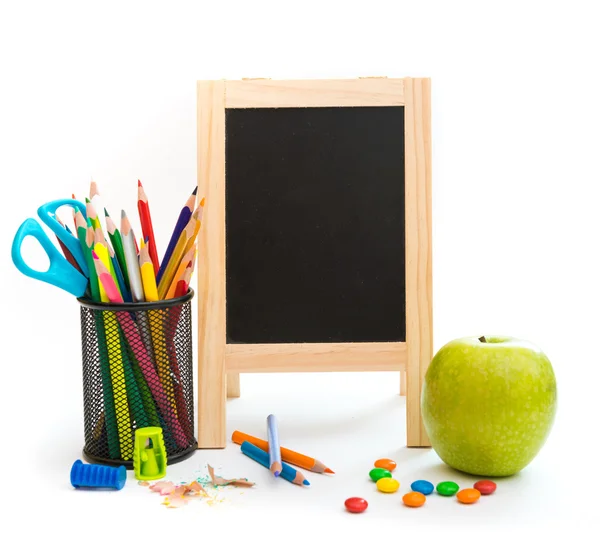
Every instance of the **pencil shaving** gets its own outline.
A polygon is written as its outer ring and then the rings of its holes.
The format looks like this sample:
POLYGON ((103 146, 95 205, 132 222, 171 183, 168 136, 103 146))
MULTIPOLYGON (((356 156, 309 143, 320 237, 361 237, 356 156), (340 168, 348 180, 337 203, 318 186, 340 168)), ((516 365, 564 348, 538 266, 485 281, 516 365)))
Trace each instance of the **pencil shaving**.
POLYGON ((246 479, 225 479, 219 476, 215 475, 213 467, 209 465, 207 465, 208 470, 214 486, 221 486, 232 485, 236 487, 250 487, 254 486, 254 482, 250 482, 246 479))

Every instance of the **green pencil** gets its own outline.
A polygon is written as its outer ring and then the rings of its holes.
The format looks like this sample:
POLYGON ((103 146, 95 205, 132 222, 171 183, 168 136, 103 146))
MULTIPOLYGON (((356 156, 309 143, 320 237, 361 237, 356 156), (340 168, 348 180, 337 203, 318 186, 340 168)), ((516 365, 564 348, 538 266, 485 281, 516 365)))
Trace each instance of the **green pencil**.
POLYGON ((130 289, 129 279, 126 261, 122 239, 120 232, 117 228, 106 209, 104 209, 107 231, 121 270, 123 274, 126 288, 130 289))
MULTIPOLYGON (((110 459, 120 459, 120 448, 114 401, 112 398, 113 392, 109 363, 107 353, 105 326, 102 317, 102 312, 93 311, 92 315, 94 319, 97 335, 101 377, 104 399, 105 414, 104 415, 110 459)), ((86 221, 81 213, 76 210, 75 219, 77 233, 89 271, 90 286, 92 301, 101 302, 99 283, 93 260, 92 251, 94 235, 92 226, 87 227, 86 221)))

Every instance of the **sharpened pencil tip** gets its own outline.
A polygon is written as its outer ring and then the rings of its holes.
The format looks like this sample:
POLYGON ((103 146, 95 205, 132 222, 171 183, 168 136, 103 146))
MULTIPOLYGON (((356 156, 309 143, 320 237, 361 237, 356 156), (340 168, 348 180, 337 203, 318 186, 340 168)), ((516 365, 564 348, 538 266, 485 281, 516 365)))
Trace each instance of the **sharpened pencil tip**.
POLYGON ((275 471, 274 474, 275 477, 279 477, 280 476, 280 472, 279 471, 275 471))
POLYGON ((196 186, 192 193, 194 195, 198 194, 197 193, 197 191, 198 187, 196 186))
POLYGON ((107 211, 105 207, 104 209, 104 213, 106 217, 110 217, 108 212, 107 211))
POLYGON ((326 468, 325 467, 325 472, 328 473, 335 474, 334 471, 330 470, 332 469, 326 468))
POLYGON ((86 203, 91 203, 90 199, 86 197, 85 199, 86 203))
POLYGON ((92 250, 92 254, 94 259, 99 259, 99 258, 96 252, 94 251, 96 250, 92 250))
POLYGON ((121 210, 121 217, 122 219, 126 217, 126 213, 125 210, 121 210))
POLYGON ((138 178, 138 187, 142 187, 142 184, 140 180, 138 178))
POLYGON ((305 479, 303 482, 303 484, 308 486, 310 485, 309 481, 305 479))
POLYGON ((205 198, 203 198, 200 203, 200 206, 203 207, 205 206, 205 198))

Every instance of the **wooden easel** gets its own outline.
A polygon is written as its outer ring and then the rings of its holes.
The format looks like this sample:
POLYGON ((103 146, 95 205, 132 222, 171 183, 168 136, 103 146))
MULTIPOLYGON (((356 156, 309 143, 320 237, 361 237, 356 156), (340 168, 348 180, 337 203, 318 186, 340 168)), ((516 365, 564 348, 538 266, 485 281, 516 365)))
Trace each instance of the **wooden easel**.
POLYGON ((400 371, 401 375, 400 393, 406 396, 407 426, 407 446, 430 446, 421 419, 420 399, 422 383, 432 355, 431 175, 430 96, 430 80, 418 78, 391 79, 383 78, 364 78, 351 80, 321 80, 278 81, 269 79, 198 81, 198 189, 207 199, 198 264, 198 348, 198 444, 200 448, 222 448, 226 446, 226 398, 240 396, 239 372, 400 371), (406 342, 372 343, 320 343, 226 344, 225 227, 225 110, 232 108, 327 107, 360 107, 403 106, 405 122, 405 196, 406 342))

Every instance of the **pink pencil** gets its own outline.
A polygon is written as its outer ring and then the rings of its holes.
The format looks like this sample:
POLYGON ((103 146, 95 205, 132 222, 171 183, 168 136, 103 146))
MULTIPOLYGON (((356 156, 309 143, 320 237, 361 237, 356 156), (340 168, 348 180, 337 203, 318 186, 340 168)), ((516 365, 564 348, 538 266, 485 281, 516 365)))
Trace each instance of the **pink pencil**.
MULTIPOLYGON (((152 394, 161 411, 165 420, 169 424, 178 445, 184 447, 188 446, 188 442, 180 423, 170 405, 161 383, 146 350, 138 330, 129 314, 124 311, 117 311, 116 315, 132 350, 136 352, 136 356, 145 379, 149 386, 152 394)), ((94 262, 98 276, 111 303, 123 303, 123 299, 111 275, 96 253, 92 251, 94 262)))

